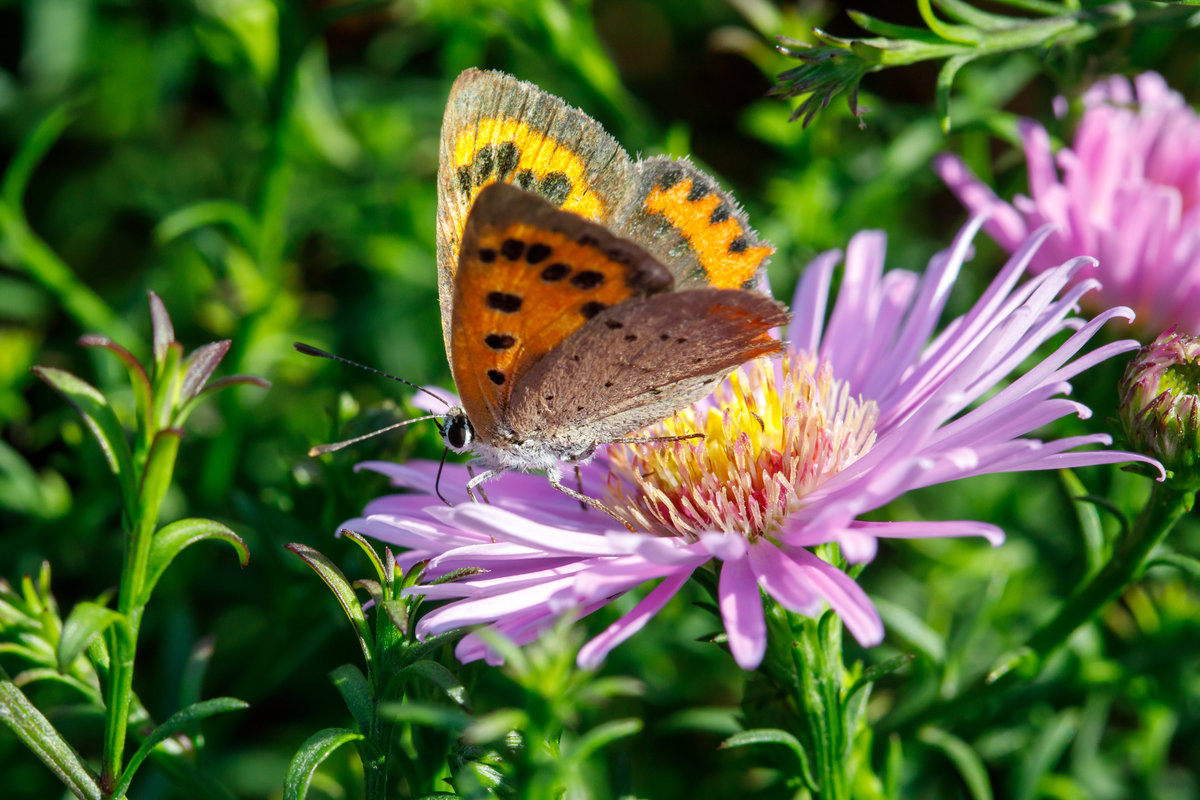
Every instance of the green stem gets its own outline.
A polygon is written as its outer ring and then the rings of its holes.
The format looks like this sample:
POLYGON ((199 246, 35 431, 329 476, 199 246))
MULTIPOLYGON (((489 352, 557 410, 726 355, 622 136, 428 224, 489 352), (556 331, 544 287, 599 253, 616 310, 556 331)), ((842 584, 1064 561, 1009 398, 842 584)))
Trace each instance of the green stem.
POLYGON ((835 614, 826 613, 818 623, 803 617, 792 617, 795 634, 794 656, 799 684, 798 705, 808 727, 808 742, 813 751, 820 800, 843 800, 850 797, 846 755, 848 751, 842 697, 845 680, 841 646, 841 625, 835 614))
POLYGON ((1144 571, 1149 555, 1171 530, 1178 519, 1193 507, 1194 493, 1176 491, 1164 484, 1154 483, 1150 499, 1127 536, 1119 541, 1107 563, 1068 600, 1051 621, 1041 627, 1029 640, 1028 647, 1043 660, 1068 639, 1073 632, 1096 614, 1144 571))
POLYGON ((880 732, 887 733, 900 728, 911 729, 936 719, 958 717, 967 714, 978 717, 985 705, 999 698, 1018 677, 1029 677, 1079 628, 1090 620, 1144 572, 1151 553, 1163 540, 1181 516, 1193 508, 1195 492, 1182 492, 1165 484, 1153 483, 1151 496, 1135 523, 1118 542, 1104 566, 1081 585, 1052 618, 1034 633, 1022 649, 1026 655, 1017 661, 1025 663, 993 679, 988 675, 982 676, 961 693, 920 710, 906 717, 880 725, 880 732))

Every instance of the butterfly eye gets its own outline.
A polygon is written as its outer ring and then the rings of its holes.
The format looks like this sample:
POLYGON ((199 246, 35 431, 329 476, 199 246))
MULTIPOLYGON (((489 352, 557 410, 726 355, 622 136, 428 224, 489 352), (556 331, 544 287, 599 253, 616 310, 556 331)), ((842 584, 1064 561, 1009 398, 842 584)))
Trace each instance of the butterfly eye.
POLYGON ((448 415, 442 432, 443 440, 447 447, 456 452, 462 452, 469 447, 474 437, 474 432, 470 422, 462 411, 448 415))

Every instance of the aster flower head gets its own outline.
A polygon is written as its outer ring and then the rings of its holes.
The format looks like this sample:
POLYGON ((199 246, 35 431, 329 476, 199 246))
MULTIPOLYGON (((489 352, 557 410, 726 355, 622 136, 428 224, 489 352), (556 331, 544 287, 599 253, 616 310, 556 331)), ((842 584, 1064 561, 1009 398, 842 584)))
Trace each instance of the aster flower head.
POLYGON ((1200 488, 1200 399, 1200 339, 1168 330, 1152 343, 1142 348, 1128 366, 1120 384, 1121 400, 1119 411, 1123 435, 1131 448, 1156 457, 1171 474, 1170 483, 1188 491, 1200 488))
POLYGON ((1020 127, 1028 169, 1029 196, 1017 195, 1011 205, 1003 202, 955 156, 944 155, 934 165, 943 179, 971 212, 993 211, 984 229, 1007 251, 1014 252, 1033 230, 1049 222, 1059 227, 1031 263, 1031 271, 1040 272, 1081 253, 1096 257, 1099 265, 1081 268, 1076 280, 1098 277, 1104 286, 1084 301, 1093 310, 1124 304, 1135 309, 1142 331, 1159 331, 1177 324, 1183 332, 1200 334, 1200 116, 1154 72, 1146 72, 1131 81, 1117 75, 1095 85, 1082 96, 1084 109, 1071 146, 1052 153, 1049 134, 1038 122, 1023 120, 1020 127))
MULTIPOLYGON (((718 605, 734 659, 746 669, 759 665, 767 646, 762 591, 790 611, 814 617, 830 606, 857 640, 867 646, 883 639, 881 619, 862 589, 842 571, 813 553, 813 547, 834 543, 851 563, 871 559, 879 538, 978 535, 997 545, 1004 535, 996 526, 976 521, 868 522, 857 518, 914 488, 987 473, 1072 467, 1150 458, 1106 450, 1076 451, 1079 446, 1111 443, 1104 433, 1041 442, 1025 435, 1064 415, 1089 416, 1088 409, 1066 398, 1071 378, 1094 364, 1138 346, 1133 340, 1107 344, 1081 356, 1081 350, 1106 320, 1133 315, 1125 308, 1110 309, 1087 323, 1073 315, 1080 297, 1096 287, 1093 280, 1073 281, 1092 260, 1076 258, 1017 285, 1050 231, 1041 229, 1018 250, 970 311, 935 334, 939 318, 979 223, 966 226, 950 249, 935 257, 924 274, 884 269, 885 239, 878 231, 858 234, 848 246, 841 288, 826 324, 827 302, 839 253, 825 253, 809 266, 796 293, 785 358, 752 362, 733 374, 712 396, 646 432, 652 436, 704 431, 704 440, 613 447, 582 470, 585 490, 605 492, 605 504, 641 532, 632 534, 601 514, 583 511, 535 475, 507 475, 489 489, 491 503, 431 504, 436 463, 365 464, 418 493, 381 497, 346 527, 407 547, 406 561, 428 560, 426 581, 466 567, 485 570, 466 579, 413 588, 429 598, 453 600, 421 618, 419 636, 483 623, 519 643, 531 641, 563 615, 584 616, 648 581, 661 580, 633 609, 582 648, 578 661, 589 667, 638 630, 673 597, 697 569, 716 570, 718 605), (1070 335, 1026 374, 1008 379, 1041 345, 1066 330, 1070 335)), ((457 646, 461 661, 498 658, 480 637, 469 633, 457 646)), ((442 488, 466 482, 465 468, 448 466, 442 488)))

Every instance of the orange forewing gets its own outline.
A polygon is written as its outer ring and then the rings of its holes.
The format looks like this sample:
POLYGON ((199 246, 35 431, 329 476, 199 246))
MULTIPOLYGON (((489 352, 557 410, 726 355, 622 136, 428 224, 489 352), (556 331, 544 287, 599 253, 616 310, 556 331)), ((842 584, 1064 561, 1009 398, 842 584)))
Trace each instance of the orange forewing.
POLYGON ((669 272, 637 247, 572 214, 558 211, 533 195, 499 183, 485 188, 471 213, 456 275, 451 332, 451 367, 462 404, 480 436, 491 438, 495 421, 507 405, 514 384, 538 361, 598 313, 634 296, 666 290, 673 284, 669 272))

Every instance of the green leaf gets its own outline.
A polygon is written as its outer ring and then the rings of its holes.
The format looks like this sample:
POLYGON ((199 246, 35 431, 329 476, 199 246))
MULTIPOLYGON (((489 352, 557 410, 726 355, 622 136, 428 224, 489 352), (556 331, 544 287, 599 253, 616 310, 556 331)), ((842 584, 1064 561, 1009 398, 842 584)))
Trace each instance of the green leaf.
POLYGON ((992 792, 985 765, 970 745, 958 737, 935 728, 923 728, 918 734, 918 740, 943 752, 959 771, 973 800, 992 800, 992 792))
POLYGON ((378 581, 381 586, 387 586, 388 582, 388 571, 369 541, 359 533, 346 529, 342 529, 339 533, 343 537, 348 539, 356 544, 368 557, 378 576, 378 581))
POLYGON ((65 741, 54 727, 15 685, 0 668, 0 721, 9 727, 16 735, 63 783, 75 796, 87 800, 100 800, 101 794, 95 777, 72 747, 65 741))
POLYGON ((33 172, 49 150, 74 118, 75 112, 72 103, 64 103, 51 111, 42 119, 9 160, 0 188, 0 199, 14 209, 19 208, 22 204, 24 193, 33 172))
POLYGON ((620 739, 629 737, 638 733, 643 729, 643 721, 637 718, 627 718, 603 723, 585 733, 575 744, 571 751, 569 759, 580 764, 604 747, 620 739))
POLYGON ((147 430, 150 423, 151 403, 151 386, 149 377, 141 364, 129 350, 117 344, 107 337, 87 333, 78 340, 78 344, 85 347, 97 347, 107 350, 118 358, 126 368, 133 390, 137 412, 147 430))
POLYGON ((1079 724, 1079 716, 1075 709, 1069 709, 1058 714, 1053 719, 1039 726, 1040 732, 1025 751, 1017 770, 1016 786, 1012 796, 1017 800, 1035 800, 1039 795, 1039 786, 1043 778, 1049 774, 1073 739, 1079 724))
POLYGON ((436 662, 428 660, 420 660, 406 667, 400 671, 399 676, 419 678, 428 682, 440 689, 454 702, 466 711, 470 712, 470 704, 466 689, 454 674, 444 666, 436 662))
POLYGON ((360 732, 370 732, 373 701, 371 688, 366 678, 358 667, 352 664, 344 664, 329 672, 329 676, 335 687, 341 695, 360 732))
POLYGON ((521 731, 528 727, 530 722, 528 713, 522 710, 513 708, 497 710, 476 719, 462 734, 462 739, 469 743, 480 745, 504 739, 512 732, 521 731))
POLYGON ((1200 581, 1200 559, 1177 553, 1168 553, 1153 558, 1148 562, 1147 567, 1166 566, 1174 568, 1182 572, 1193 581, 1200 581))
POLYGON ((124 430, 104 397, 96 388, 68 372, 50 367, 35 366, 31 370, 63 395, 83 418, 88 427, 96 438, 113 473, 117 476, 121 489, 126 511, 131 514, 135 506, 134 476, 131 456, 124 430))
POLYGON ((935 95, 936 101, 936 110, 943 133, 949 133, 951 129, 950 110, 950 96, 954 79, 958 71, 964 66, 983 54, 977 53, 968 53, 951 57, 944 63, 937 76, 935 95))
POLYGON ((903 770, 903 750, 901 738, 896 733, 889 736, 884 771, 882 776, 884 793, 886 800, 901 800, 900 789, 903 770))
POLYGON ((196 203, 171 213, 156 226, 154 233, 160 243, 166 243, 199 228, 218 225, 229 228, 244 247, 251 248, 259 237, 257 223, 252 215, 243 205, 230 201, 208 201, 196 203))
POLYGON ((1074 507, 1083 541, 1086 567, 1085 575, 1090 576, 1102 565, 1105 558, 1105 544, 1103 530, 1096 505, 1088 500, 1088 492, 1084 485, 1072 470, 1062 469, 1057 472, 1063 488, 1074 507))
POLYGON ((155 747, 180 730, 199 720, 216 714, 248 708, 249 704, 236 698, 222 697, 196 703, 178 711, 151 732, 142 743, 126 765, 112 794, 113 797, 123 797, 136 771, 155 747))
POLYGON ((432 704, 407 702, 389 702, 380 704, 378 714, 389 721, 423 725, 458 733, 471 726, 473 720, 470 715, 460 710, 432 704))
POLYGON ((158 516, 162 501, 166 494, 172 479, 182 431, 174 428, 167 428, 158 431, 155 435, 143 470, 141 484, 138 497, 138 512, 134 521, 140 528, 140 535, 148 536, 152 535, 158 516))
POLYGON ((312 567, 333 592, 341 605, 353 627, 368 666, 372 665, 371 632, 361 605, 352 586, 337 566, 317 550, 299 543, 292 543, 285 546, 312 567))
POLYGON ((240 565, 245 568, 249 559, 249 550, 243 540, 228 527, 216 521, 197 518, 188 518, 168 524, 154 534, 150 548, 146 578, 138 604, 143 605, 147 603, 159 579, 174 559, 187 547, 198 542, 211 539, 226 541, 237 551, 240 565))
POLYGON ((891 658, 867 668, 862 675, 851 687, 846 696, 846 703, 859 691, 877 681, 881 678, 897 671, 911 662, 916 657, 911 654, 903 654, 891 658))
POLYGON ((290 763, 285 779, 285 788, 284 800, 302 800, 306 795, 313 777, 320 764, 339 747, 348 743, 361 741, 365 738, 360 734, 344 728, 328 728, 313 734, 302 744, 290 763))
POLYGON ((899 637, 936 664, 944 663, 946 655, 944 642, 940 634, 935 631, 922 620, 910 611, 902 606, 890 602, 881 597, 873 599, 881 617, 890 633, 899 637))
POLYGON ((168 312, 161 299, 154 291, 148 291, 148 297, 152 328, 153 346, 153 351, 155 362, 155 375, 156 379, 162 375, 165 365, 169 345, 175 341, 175 336, 172 323, 168 312))
POLYGON ((800 741, 789 732, 779 729, 754 729, 740 732, 727 738, 720 745, 720 749, 728 749, 750 745, 765 744, 773 744, 780 745, 790 750, 796 758, 797 764, 800 770, 800 776, 807 788, 815 793, 817 789, 811 770, 807 753, 800 741))
POLYGON ((180 393, 179 406, 183 405, 198 395, 205 386, 231 346, 231 340, 221 340, 201 346, 191 353, 184 363, 184 375, 180 393))
POLYGON ((92 638, 111 626, 115 626, 118 635, 128 641, 131 636, 129 623, 125 616, 114 610, 89 602, 80 602, 71 611, 63 625, 57 648, 57 663, 60 671, 65 671, 85 649, 92 638))

